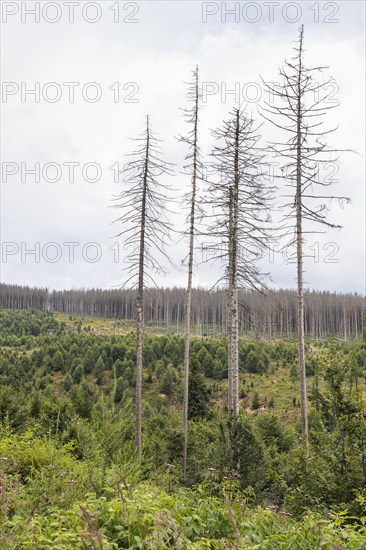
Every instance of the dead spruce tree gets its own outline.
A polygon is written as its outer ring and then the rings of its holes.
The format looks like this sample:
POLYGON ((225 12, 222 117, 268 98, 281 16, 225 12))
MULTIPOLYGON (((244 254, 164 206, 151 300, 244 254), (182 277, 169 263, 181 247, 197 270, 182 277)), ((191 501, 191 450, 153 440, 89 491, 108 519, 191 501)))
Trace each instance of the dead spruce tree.
POLYGON ((304 221, 312 224, 320 224, 333 228, 341 227, 327 221, 328 203, 334 199, 349 202, 349 198, 332 196, 313 189, 324 189, 332 184, 325 179, 321 181, 319 167, 336 162, 339 158, 340 150, 330 149, 323 138, 336 129, 323 130, 323 119, 327 112, 337 106, 330 98, 334 90, 332 79, 324 80, 320 83, 315 80, 315 74, 321 74, 326 67, 305 67, 304 62, 304 26, 299 30, 299 37, 294 56, 291 61, 286 61, 280 72, 282 80, 281 84, 265 85, 273 101, 265 103, 261 115, 282 131, 289 134, 288 140, 270 143, 270 149, 274 155, 282 160, 282 177, 292 192, 288 195, 290 202, 282 206, 286 209, 287 234, 292 236, 286 246, 296 246, 296 251, 290 259, 295 258, 297 267, 298 311, 297 327, 298 333, 298 353, 300 376, 300 394, 302 439, 304 446, 308 447, 308 424, 304 332, 304 234, 318 232, 304 228, 304 221))
POLYGON ((165 247, 170 235, 171 227, 166 215, 167 197, 171 187, 157 179, 172 174, 170 165, 160 157, 160 141, 152 133, 147 115, 145 132, 135 140, 138 144, 137 149, 131 156, 134 158, 125 165, 123 180, 129 187, 114 199, 119 203, 114 206, 122 210, 122 214, 115 222, 122 223, 124 227, 116 237, 123 237, 124 249, 128 251, 124 260, 128 277, 122 286, 137 290, 135 315, 136 325, 136 425, 135 432, 137 461, 141 462, 142 440, 142 340, 144 309, 144 290, 150 284, 155 285, 153 274, 165 273, 165 269, 161 263, 161 259, 168 258, 165 247))
POLYGON ((190 191, 184 196, 184 202, 188 207, 187 224, 188 228, 185 234, 188 238, 188 253, 186 258, 188 277, 185 300, 184 325, 184 385, 183 408, 183 456, 182 467, 183 479, 186 480, 187 466, 188 432, 188 409, 190 345, 191 309, 195 238, 196 231, 197 189, 198 179, 202 179, 200 151, 198 143, 199 109, 200 111, 202 100, 202 94, 199 83, 199 70, 197 66, 192 75, 192 80, 188 85, 188 92, 187 97, 192 106, 185 109, 184 114, 185 121, 190 125, 190 130, 185 137, 180 136, 179 140, 188 146, 188 152, 185 158, 187 163, 184 167, 186 171, 191 177, 191 186, 190 191))
POLYGON ((238 312, 238 288, 249 287, 259 290, 263 289, 263 278, 257 265, 258 257, 266 246, 268 235, 269 212, 268 205, 271 189, 264 185, 263 155, 258 146, 259 137, 253 120, 247 117, 242 110, 235 108, 224 125, 213 133, 218 142, 213 150, 213 173, 208 190, 208 202, 212 209, 211 220, 208 225, 208 234, 214 236, 215 242, 209 247, 212 254, 211 260, 223 262, 223 274, 214 286, 224 284, 227 289, 227 332, 228 354, 228 409, 231 420, 235 421, 239 414, 239 370, 238 347, 239 335, 238 312))

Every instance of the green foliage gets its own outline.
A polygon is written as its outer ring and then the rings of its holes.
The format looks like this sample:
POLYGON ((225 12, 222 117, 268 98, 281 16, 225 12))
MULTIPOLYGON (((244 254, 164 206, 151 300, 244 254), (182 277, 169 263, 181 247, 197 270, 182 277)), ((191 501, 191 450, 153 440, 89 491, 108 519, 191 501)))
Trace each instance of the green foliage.
POLYGON ((257 488, 263 479, 265 470, 265 458, 263 445, 255 433, 251 419, 246 415, 234 422, 231 428, 232 434, 233 463, 236 467, 241 484, 245 487, 250 486, 257 488))
POLYGON ((168 366, 163 375, 161 379, 160 385, 159 390, 160 388, 160 392, 170 395, 173 393, 177 380, 177 375, 176 371, 172 366, 168 366))
POLYGON ((73 381, 69 373, 66 373, 66 374, 63 381, 63 388, 65 392, 69 392, 72 386, 73 382, 73 381))
POLYGON ((104 378, 105 363, 102 356, 99 356, 96 363, 95 367, 96 383, 101 386, 104 382, 105 376, 104 378))
POLYGON ((116 381, 116 383, 113 396, 114 403, 118 403, 121 401, 125 391, 128 387, 127 383, 122 377, 118 377, 116 381))
POLYGON ((263 373, 267 370, 269 363, 269 359, 265 346, 260 346, 256 344, 252 343, 247 343, 241 342, 239 348, 239 355, 240 369, 250 373, 263 373))
POLYGON ((81 381, 84 375, 84 367, 82 363, 80 362, 81 363, 77 363, 73 371, 72 377, 73 381, 75 384, 79 384, 81 381))
POLYGON ((123 377, 124 372, 125 368, 125 364, 124 363, 121 359, 117 359, 114 364, 113 367, 114 375, 116 378, 123 377))
POLYGON ((288 452, 293 444, 292 438, 289 432, 280 421, 277 416, 273 415, 258 416, 258 426, 261 437, 267 447, 275 447, 277 452, 288 452))
POLYGON ((258 392, 255 392, 253 396, 252 402, 251 405, 252 410, 257 410, 259 409, 261 404, 258 392))
POLYGON ((227 347, 222 338, 191 338, 188 469, 185 489, 180 478, 183 442, 182 425, 182 378, 183 338, 167 335, 144 334, 143 455, 141 469, 134 462, 134 398, 136 343, 133 332, 117 336, 84 331, 81 319, 73 318, 65 325, 46 312, 0 310, 1 345, 0 350, 0 450, 1 524, 0 547, 9 548, 218 548, 330 548, 330 542, 344 548, 365 548, 366 421, 364 404, 366 348, 364 341, 352 343, 337 342, 307 343, 307 365, 311 402, 309 414, 310 445, 307 457, 298 445, 299 417, 297 387, 292 387, 291 371, 298 355, 294 342, 263 342, 240 339, 241 414, 239 422, 229 426, 227 415, 227 347), (229 429, 233 453, 229 458, 227 448, 229 429), (252 406, 256 414, 242 414, 252 406))
POLYGON ((88 350, 87 348, 84 358, 84 369, 86 374, 92 373, 95 367, 95 361, 94 350, 93 348, 89 348, 88 350))
POLYGON ((74 409, 77 414, 84 418, 90 418, 91 413, 94 399, 93 391, 86 381, 84 380, 78 386, 74 386, 71 391, 71 395, 70 395, 72 403, 74 409))
POLYGON ((209 403, 210 391, 206 383, 201 366, 196 355, 192 354, 190 358, 189 387, 188 412, 188 419, 195 419, 210 418, 212 414, 209 407, 209 403))
POLYGON ((0 332, 1 336, 0 341, 0 346, 7 346, 19 344, 24 345, 26 336, 37 337, 52 333, 59 334, 63 332, 65 327, 55 319, 53 313, 49 312, 31 309, 32 310, 9 310, 0 308, 0 332))
POLYGON ((362 550, 366 528, 358 527, 344 516, 335 516, 333 521, 319 514, 309 512, 300 524, 286 512, 260 508, 248 509, 245 494, 239 494, 230 499, 225 493, 225 485, 215 484, 218 491, 216 496, 209 493, 213 483, 209 482, 193 491, 180 489, 171 494, 147 482, 134 486, 120 485, 119 498, 104 496, 97 498, 90 494, 82 501, 76 502, 66 511, 52 507, 45 516, 35 512, 25 526, 17 513, 5 524, 6 533, 14 542, 12 547, 16 550, 39 547, 44 548, 58 548, 62 550, 90 548, 102 548, 109 550, 120 548, 155 550, 159 548, 182 550, 233 548, 245 548, 249 550, 279 548, 299 550, 311 550, 322 547, 340 547, 352 550, 362 550))
POLYGON ((64 358, 62 353, 60 352, 62 351, 57 351, 54 356, 52 361, 52 365, 53 371, 59 372, 64 370, 64 358))
POLYGON ((297 363, 293 363, 291 367, 290 374, 291 381, 294 383, 299 379, 299 368, 297 363))

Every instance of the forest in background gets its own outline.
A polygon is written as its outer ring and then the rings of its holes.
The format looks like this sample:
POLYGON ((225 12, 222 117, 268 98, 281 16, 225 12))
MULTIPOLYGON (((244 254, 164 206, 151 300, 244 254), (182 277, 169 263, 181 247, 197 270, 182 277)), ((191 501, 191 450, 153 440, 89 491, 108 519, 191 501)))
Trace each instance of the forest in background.
MULTIPOLYGON (((0 307, 22 309, 34 308, 72 314, 130 320, 135 320, 136 292, 118 289, 107 290, 97 289, 88 289, 51 291, 46 288, 37 288, 1 283, 0 288, 0 307)), ((331 336, 344 339, 358 339, 363 333, 366 326, 366 304, 364 296, 354 293, 337 294, 329 292, 307 291, 305 295, 305 332, 311 339, 323 339, 331 336)), ((269 339, 276 338, 293 338, 297 330, 297 294, 295 290, 284 290, 280 289, 264 294, 249 290, 239 290, 239 321, 240 333, 269 339)), ((169 332, 181 332, 184 319, 185 288, 162 288, 150 289, 146 292, 144 316, 145 323, 165 328, 169 332)), ((226 290, 214 290, 210 292, 204 289, 192 289, 192 322, 198 334, 220 335, 226 333, 226 290)))

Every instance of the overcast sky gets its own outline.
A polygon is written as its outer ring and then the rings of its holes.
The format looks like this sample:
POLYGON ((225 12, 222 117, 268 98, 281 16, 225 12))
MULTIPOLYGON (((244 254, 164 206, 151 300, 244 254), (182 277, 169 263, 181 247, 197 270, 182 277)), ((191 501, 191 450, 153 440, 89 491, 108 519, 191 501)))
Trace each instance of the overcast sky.
MULTIPOLYGON (((186 149, 174 137, 186 130, 179 108, 186 106, 184 83, 197 63, 207 93, 200 133, 203 152, 208 155, 212 142, 209 130, 219 126, 238 99, 231 91, 236 90, 251 116, 260 119, 256 109, 267 97, 261 86, 261 76, 268 82, 278 82, 278 69, 285 57, 290 58, 300 24, 305 23, 306 64, 330 66, 324 77, 334 77, 334 97, 341 105, 329 115, 329 126, 339 124, 339 130, 328 139, 333 146, 357 150, 360 155, 344 154, 338 166, 330 166, 328 176, 335 179, 334 194, 350 196, 352 204, 343 208, 335 202, 331 207, 330 218, 343 226, 343 230, 309 236, 304 248, 308 255, 305 278, 310 289, 365 293, 365 223, 364 136, 365 74, 364 47, 365 2, 170 2, 80 2, 1 2, 2 14, 1 60, 2 64, 2 102, 1 281, 60 289, 86 287, 112 288, 123 282, 123 242, 115 238, 118 228, 111 223, 118 213, 111 207, 111 198, 123 189, 123 183, 116 181, 117 166, 122 168, 133 145, 129 139, 142 132, 145 114, 150 114, 153 128, 163 142, 164 159, 177 165, 174 186, 183 192, 189 187, 189 179, 181 173, 186 149)), ((262 260, 263 268, 271 271, 273 286, 288 288, 296 285, 294 265, 287 265, 279 252, 262 260)), ((211 286, 219 274, 219 266, 198 265, 195 272, 195 285, 211 286)), ((185 272, 171 271, 167 277, 158 281, 163 286, 185 285, 185 272)), ((185 246, 182 242, 170 248, 177 263, 186 255, 185 246)), ((266 124, 262 127, 263 143, 273 136, 273 130, 266 124)), ((174 220, 178 227, 182 220, 177 216, 174 220)))

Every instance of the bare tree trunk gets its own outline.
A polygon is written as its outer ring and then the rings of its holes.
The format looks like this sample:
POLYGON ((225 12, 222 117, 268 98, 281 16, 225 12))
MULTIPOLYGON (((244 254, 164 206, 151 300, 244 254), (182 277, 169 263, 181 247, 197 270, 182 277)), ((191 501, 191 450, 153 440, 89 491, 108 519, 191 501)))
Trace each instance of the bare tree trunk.
POLYGON ((304 327, 304 309, 303 286, 303 244, 302 221, 302 136, 301 128, 302 118, 301 94, 302 64, 303 29, 302 27, 300 34, 298 84, 297 90, 298 94, 297 101, 297 138, 296 153, 297 157, 296 176, 296 230, 297 252, 297 275, 298 297, 298 336, 300 380, 301 427, 304 447, 308 447, 308 428, 307 405, 306 371, 305 358, 304 327))
POLYGON ((357 315, 357 311, 356 307, 354 312, 355 322, 355 339, 358 340, 358 320, 357 315))
POLYGON ((188 419, 189 375, 190 345, 190 328, 191 306, 192 287, 193 267, 194 230, 194 206, 192 205, 191 217, 189 262, 188 260, 188 282, 186 294, 185 314, 184 331, 184 388, 183 411, 183 434, 184 438, 183 461, 182 469, 183 471, 183 479, 186 480, 187 468, 188 442, 188 419))
POLYGON ((233 286, 231 292, 231 330, 232 344, 231 348, 232 360, 232 408, 235 419, 239 417, 239 377, 238 354, 239 331, 238 330, 238 308, 237 285, 237 280, 234 274, 233 286))
POLYGON ((344 304, 343 309, 343 315, 344 333, 344 340, 347 341, 347 322, 346 309, 344 304))
MULTIPOLYGON (((321 99, 313 99, 314 86, 325 91, 330 80, 317 83, 314 77, 315 72, 322 72, 326 67, 306 67, 303 54, 304 27, 302 24, 295 57, 280 69, 280 74, 283 78, 283 84, 265 85, 279 102, 276 106, 267 102, 262 111, 264 118, 291 135, 286 143, 278 141, 270 146, 275 155, 283 158, 285 170, 281 177, 285 179, 287 185, 294 188, 294 200, 284 205, 295 218, 294 230, 296 242, 297 280, 297 310, 298 349, 299 362, 302 441, 306 449, 308 445, 308 430, 304 334, 305 330, 304 321, 303 247, 304 223, 318 223, 334 229, 342 227, 327 221, 325 201, 342 200, 349 202, 348 198, 324 194, 323 190, 317 194, 313 189, 328 187, 327 181, 319 181, 319 164, 329 163, 330 157, 338 161, 340 150, 333 150, 323 141, 324 136, 333 132, 335 128, 329 130, 319 129, 323 122, 324 115, 335 106, 327 104, 327 94, 321 99), (320 202, 315 207, 312 198, 320 202), (280 117, 279 123, 272 119, 280 117)), ((329 309, 322 307, 318 313, 318 336, 326 335, 331 322, 329 309)), ((309 310, 306 319, 310 318, 309 310)), ((289 244, 294 243, 292 238, 289 244)))
POLYGON ((298 293, 298 345, 300 377, 300 393, 301 415, 301 429, 304 440, 305 447, 308 447, 308 429, 307 406, 306 370, 305 359, 304 326, 304 312, 303 289, 303 266, 302 243, 301 212, 301 206, 298 205, 297 224, 297 271, 298 293))
MULTIPOLYGON (((169 186, 158 182, 157 178, 163 175, 172 173, 168 164, 160 157, 159 146, 159 141, 151 131, 149 117, 147 115, 145 131, 135 140, 140 144, 137 150, 129 156, 135 157, 125 165, 124 174, 124 180, 128 185, 114 200, 118 201, 115 207, 121 210, 121 215, 114 221, 122 224, 122 228, 117 237, 123 236, 125 247, 128 251, 123 262, 129 276, 122 287, 129 285, 136 290, 135 314, 136 332, 136 398, 135 406, 136 412, 135 425, 136 461, 141 463, 142 445, 142 371, 143 364, 142 349, 142 337, 144 318, 144 294, 145 274, 153 283, 154 280, 148 271, 156 272, 165 271, 157 257, 160 252, 164 258, 169 260, 164 248, 166 239, 170 239, 170 232, 172 228, 166 216, 166 204, 169 200, 169 186)), ((129 310, 132 305, 129 299, 129 310)), ((151 312, 151 321, 154 313, 151 312)), ((157 308, 161 307, 158 302, 157 308)), ((157 300, 161 298, 158 294, 157 300)))
POLYGON ((192 299, 192 287, 193 271, 194 249, 195 227, 196 201, 198 162, 198 127, 199 95, 198 66, 194 73, 195 80, 194 101, 192 146, 193 150, 192 155, 192 190, 189 221, 189 242, 188 265, 188 279, 186 293, 184 329, 184 386, 183 409, 183 460, 182 467, 183 479, 186 480, 187 474, 188 442, 188 410, 189 388, 189 372, 190 350, 191 303, 192 299))
POLYGON ((136 367, 137 371, 136 384, 136 421, 135 430, 136 452, 138 462, 141 462, 142 438, 141 432, 142 416, 142 346, 143 302, 143 288, 140 281, 143 281, 143 274, 140 274, 139 278, 139 287, 136 302, 136 340, 137 352, 136 367))
POLYGON ((239 338, 238 329, 238 292, 237 288, 238 284, 238 210, 239 188, 239 139, 240 127, 239 110, 237 110, 236 121, 235 149, 234 166, 234 183, 232 191, 232 219, 230 239, 231 243, 231 255, 230 259, 232 280, 230 286, 230 306, 231 328, 231 345, 232 367, 232 409, 235 420, 239 415, 239 376, 238 353, 238 342, 239 338))
POLYGON ((136 365, 136 420, 135 435, 137 460, 141 463, 142 439, 142 350, 143 309, 144 277, 145 236, 146 212, 146 202, 148 174, 149 147, 150 143, 149 128, 149 118, 147 118, 146 152, 143 182, 142 206, 141 213, 141 226, 140 237, 139 260, 138 287, 136 302, 136 348, 137 352, 136 365))
MULTIPOLYGON (((227 334, 228 350, 228 407, 230 418, 233 423, 232 429, 239 415, 239 382, 238 359, 238 342, 239 338, 238 329, 238 255, 238 205, 239 183, 239 133, 240 129, 239 110, 236 110, 235 133, 234 171, 233 169, 234 180, 229 191, 229 241, 228 246, 229 250, 228 283, 228 304, 227 308, 228 322, 227 334)), ((229 433, 228 449, 229 465, 233 468, 233 443, 231 433, 229 433)))
POLYGON ((257 290, 262 286, 262 275, 253 261, 239 254, 239 242, 247 246, 252 242, 264 248, 268 238, 268 201, 270 190, 263 185, 262 174, 257 171, 262 162, 263 156, 256 145, 259 139, 255 132, 254 121, 246 116, 240 109, 234 109, 230 114, 230 121, 225 121, 222 128, 216 130, 215 135, 218 143, 213 150, 212 155, 215 159, 214 166, 219 177, 210 183, 209 192, 209 200, 214 212, 212 225, 208 227, 208 233, 226 244, 227 249, 218 251, 217 257, 221 260, 225 258, 225 271, 219 282, 223 280, 227 283, 226 304, 226 328, 228 368, 228 406, 229 426, 228 457, 232 467, 236 431, 235 426, 239 416, 239 334, 238 289, 239 285, 248 285, 257 290))
MULTIPOLYGON (((229 256, 228 273, 228 294, 226 318, 227 326, 226 331, 228 355, 228 409, 229 415, 233 414, 233 359, 233 340, 232 336, 233 332, 232 318, 233 296, 233 276, 232 253, 232 247, 233 245, 232 238, 233 228, 232 230, 233 217, 232 213, 233 207, 233 196, 232 189, 230 189, 229 206, 229 233, 228 252, 229 256)), ((231 456, 230 441, 230 436, 229 439, 229 456, 231 456)))

